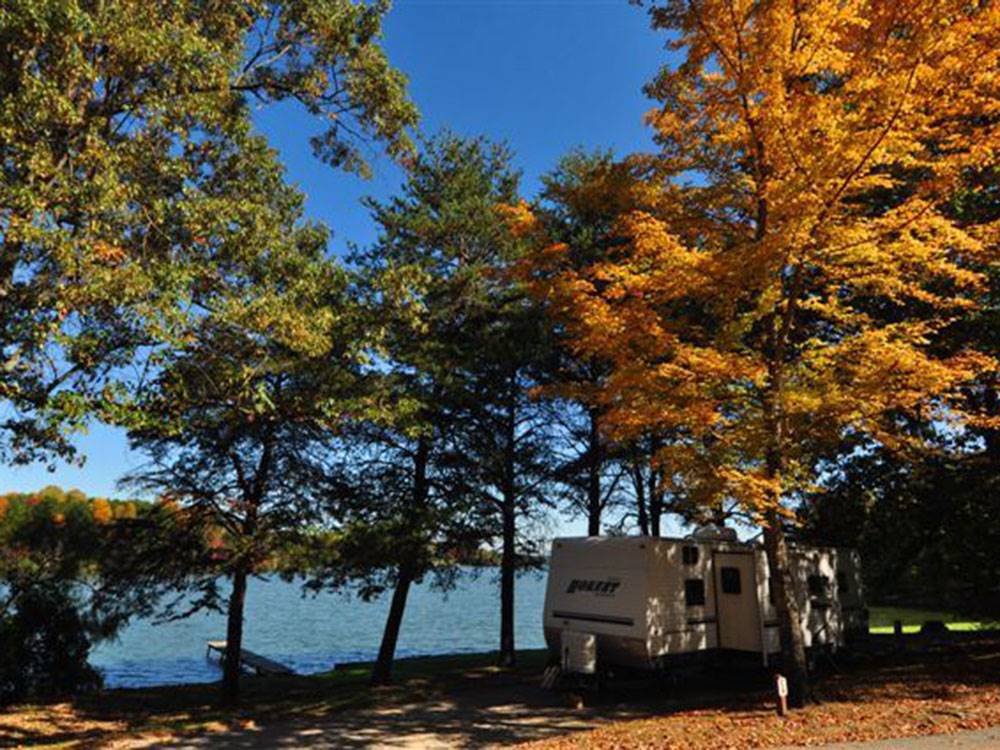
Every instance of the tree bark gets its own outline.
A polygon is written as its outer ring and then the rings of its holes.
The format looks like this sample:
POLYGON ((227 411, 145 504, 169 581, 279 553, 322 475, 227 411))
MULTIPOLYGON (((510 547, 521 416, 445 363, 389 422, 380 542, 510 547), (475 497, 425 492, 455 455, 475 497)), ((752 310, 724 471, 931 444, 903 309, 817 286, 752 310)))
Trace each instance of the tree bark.
POLYGON ((515 664, 515 644, 514 621, 515 591, 515 512, 514 502, 505 499, 503 510, 503 536, 501 566, 501 622, 499 664, 509 668, 515 664))
MULTIPOLYGON (((235 705, 239 700, 241 661, 245 603, 248 576, 254 570, 258 560, 255 553, 248 557, 238 557, 233 571, 232 590, 228 608, 226 646, 223 669, 222 699, 224 704, 235 705)), ((265 495, 270 476, 272 458, 273 432, 265 442, 256 469, 252 483, 244 483, 239 458, 232 456, 234 468, 241 481, 246 512, 240 528, 242 539, 255 542, 258 529, 258 516, 262 499, 265 495)))
POLYGON ((769 584, 772 588, 778 616, 783 670, 789 687, 788 706, 799 709, 805 704, 808 693, 808 669, 798 601, 795 594, 795 585, 792 579, 788 547, 777 511, 770 511, 764 533, 764 541, 769 567, 769 584))
MULTIPOLYGON (((662 500, 662 496, 654 489, 654 493, 650 499, 649 517, 650 531, 650 535, 657 538, 661 536, 662 500)), ((655 483, 651 480, 651 485, 655 483)))
POLYGON ((232 592, 229 600, 227 616, 226 647, 223 659, 222 697, 224 704, 233 705, 239 702, 240 660, 242 646, 244 613, 248 573, 245 564, 239 564, 232 574, 232 592))
POLYGON ((371 684, 376 685, 385 685, 391 681, 391 674, 397 643, 409 590, 414 578, 411 568, 407 565, 401 565, 398 571, 397 579, 378 655, 371 676, 371 684))
POLYGON ((650 535, 654 537, 661 537, 661 521, 663 508, 662 493, 658 485, 655 470, 651 467, 650 471, 649 486, 649 517, 650 535))
POLYGON ((782 497, 781 482, 784 466, 783 447, 786 437, 780 398, 783 382, 782 360, 784 355, 783 340, 776 336, 775 354, 768 364, 771 385, 764 402, 771 441, 766 454, 767 477, 776 484, 764 528, 764 542, 768 560, 770 578, 768 583, 773 587, 774 602, 778 617, 783 670, 788 681, 788 706, 800 709, 805 703, 808 692, 808 669, 799 607, 791 569, 788 546, 782 526, 780 510, 782 497))
MULTIPOLYGON (((769 382, 764 394, 765 417, 769 434, 765 459, 768 478, 776 482, 778 487, 772 500, 772 508, 767 514, 763 535, 770 573, 769 585, 773 586, 775 606, 778 614, 783 668, 788 684, 788 706, 795 708, 804 706, 808 689, 808 671, 800 615, 791 573, 788 546, 781 524, 780 512, 782 493, 780 482, 784 469, 784 446, 787 436, 782 406, 782 395, 788 345, 794 326, 798 300, 802 290, 803 264, 799 262, 794 268, 783 312, 776 307, 770 323, 770 329, 764 350, 769 382)), ((752 158, 750 162, 756 193, 755 241, 762 242, 768 235, 769 208, 767 197, 767 176, 770 170, 763 142, 757 135, 755 122, 745 107, 747 125, 752 142, 752 158)))
POLYGON ((631 468, 636 499, 637 519, 641 536, 649 536, 650 532, 650 528, 645 495, 645 482, 640 464, 637 460, 631 468))
POLYGON ((510 387, 505 429, 505 435, 502 498, 501 508, 502 520, 501 591, 501 614, 499 664, 509 668, 515 664, 515 631, 514 616, 515 594, 516 540, 516 522, 517 502, 515 453, 516 449, 517 386, 516 373, 512 373, 510 379, 510 387))
POLYGON ((588 447, 588 486, 587 490, 588 514, 588 536, 599 536, 601 528, 602 505, 601 488, 601 470, 603 461, 599 419, 595 410, 588 410, 589 424, 588 447))
MULTIPOLYGON (((994 384, 990 382, 984 388, 982 403, 984 411, 991 417, 995 417, 1000 411, 1000 397, 994 384)), ((987 428, 982 430, 987 456, 994 461, 1000 460, 1000 430, 993 428, 987 428)))
MULTIPOLYGON (((396 647, 410 587, 416 576, 418 566, 419 540, 412 536, 404 542, 402 560, 398 567, 397 579, 378 654, 371 678, 371 683, 375 685, 384 685, 390 682, 396 647)), ((411 518, 414 522, 414 533, 420 534, 424 523, 423 516, 426 509, 429 487, 427 474, 430 452, 430 439, 425 436, 420 436, 413 457, 413 473, 411 518)))
POLYGON ((649 465, 649 489, 648 493, 650 528, 651 537, 661 537, 661 521, 663 510, 663 496, 662 483, 660 479, 659 471, 655 465, 654 459, 660 447, 660 441, 654 436, 650 438, 649 465))

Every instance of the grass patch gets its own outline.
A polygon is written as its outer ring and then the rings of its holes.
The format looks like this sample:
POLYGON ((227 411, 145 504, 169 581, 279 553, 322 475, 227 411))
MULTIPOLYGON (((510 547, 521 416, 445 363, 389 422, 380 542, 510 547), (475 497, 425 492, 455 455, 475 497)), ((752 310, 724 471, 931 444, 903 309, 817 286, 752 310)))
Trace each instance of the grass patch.
POLYGON ((910 608, 872 606, 870 610, 869 629, 871 633, 884 634, 893 632, 894 620, 902 621, 904 633, 917 633, 924 622, 931 620, 943 621, 950 631, 965 632, 1000 628, 1000 623, 971 619, 967 616, 951 612, 910 608))
MULTIPOLYGON (((455 654, 429 656, 409 657, 396 660, 393 669, 393 676, 396 681, 404 682, 415 679, 445 676, 473 671, 485 673, 498 673, 506 670, 498 666, 498 652, 455 654)), ((369 679, 373 663, 369 662, 361 662, 342 665, 331 671, 320 675, 322 679, 335 683, 347 684, 365 682, 369 679)), ((539 671, 546 665, 547 649, 517 650, 517 670, 539 671)))

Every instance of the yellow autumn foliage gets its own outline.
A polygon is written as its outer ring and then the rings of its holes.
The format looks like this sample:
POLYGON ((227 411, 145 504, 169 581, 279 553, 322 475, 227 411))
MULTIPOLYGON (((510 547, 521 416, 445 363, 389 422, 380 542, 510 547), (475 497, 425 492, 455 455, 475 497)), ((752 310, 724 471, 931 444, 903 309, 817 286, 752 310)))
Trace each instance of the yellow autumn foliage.
POLYGON ((109 523, 113 520, 113 513, 111 505, 109 501, 103 498, 97 498, 91 502, 91 510, 94 521, 101 525, 109 523))
MULTIPOLYGON (((846 435, 862 433, 889 444, 904 440, 892 416, 920 412, 944 420, 963 418, 957 396, 962 385, 997 364, 979 351, 944 352, 932 345, 958 316, 974 309, 985 280, 977 269, 1000 258, 997 225, 963 226, 948 213, 947 204, 968 168, 996 161, 1000 134, 1000 8, 995 4, 971 4, 954 0, 773 0, 672 0, 652 4, 654 25, 671 32, 684 61, 662 71, 647 89, 659 104, 647 117, 661 148, 655 173, 629 188, 642 205, 622 212, 615 230, 620 245, 584 267, 569 261, 573 249, 545 239, 526 204, 508 209, 512 225, 534 248, 518 273, 570 333, 576 354, 606 360, 612 369, 596 398, 607 411, 606 429, 625 439, 652 430, 672 436, 661 452, 664 474, 705 505, 736 498, 753 518, 777 520, 788 498, 814 485, 816 456, 846 435)), ((580 200, 591 200, 607 185, 580 189, 580 200)))

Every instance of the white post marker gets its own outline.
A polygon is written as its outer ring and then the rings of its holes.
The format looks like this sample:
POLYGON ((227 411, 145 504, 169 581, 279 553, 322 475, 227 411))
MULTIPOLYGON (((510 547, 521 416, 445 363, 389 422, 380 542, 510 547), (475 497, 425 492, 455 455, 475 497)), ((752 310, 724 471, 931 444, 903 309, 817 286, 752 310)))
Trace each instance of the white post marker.
POLYGON ((779 716, 786 716, 788 711, 787 707, 788 685, 786 678, 780 674, 776 674, 775 678, 777 695, 778 696, 777 709, 779 716))

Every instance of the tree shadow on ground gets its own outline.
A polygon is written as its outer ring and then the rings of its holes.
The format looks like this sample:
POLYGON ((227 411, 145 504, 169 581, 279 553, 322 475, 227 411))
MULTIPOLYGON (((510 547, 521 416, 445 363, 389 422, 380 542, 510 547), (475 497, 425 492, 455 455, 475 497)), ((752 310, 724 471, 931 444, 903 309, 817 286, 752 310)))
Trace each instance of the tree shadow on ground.
MULTIPOLYGON (((543 662, 536 658, 513 670, 476 667, 400 676, 399 685, 369 689, 363 675, 247 679, 243 706, 235 711, 215 707, 217 685, 113 691, 59 706, 34 707, 35 717, 15 709, 12 717, 0 715, 0 747, 61 743, 94 746, 166 748, 175 747, 249 748, 470 747, 512 744, 587 731, 617 720, 667 717, 681 711, 708 711, 723 716, 765 716, 773 712, 771 675, 752 659, 726 658, 693 668, 674 683, 634 675, 616 674, 600 692, 573 685, 558 693, 539 687, 543 662)), ((820 703, 856 703, 896 694, 915 700, 946 701, 953 691, 1000 681, 1000 633, 976 633, 939 643, 910 642, 900 651, 892 641, 877 638, 865 648, 821 661, 814 692, 820 703)))

